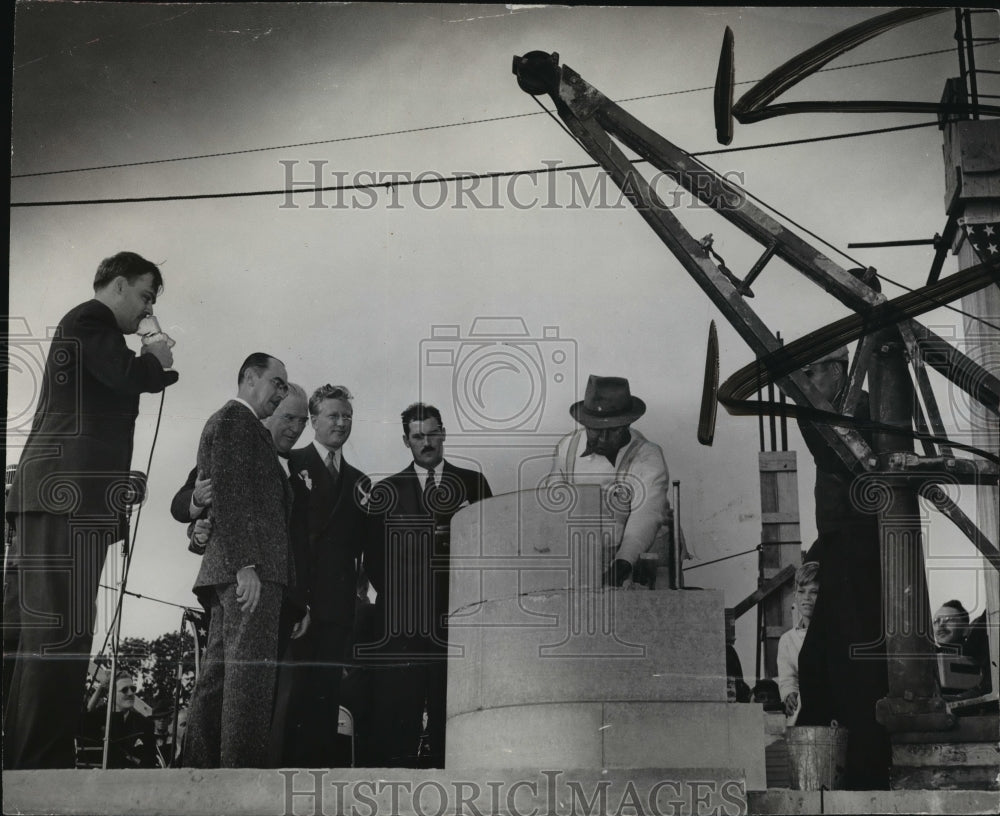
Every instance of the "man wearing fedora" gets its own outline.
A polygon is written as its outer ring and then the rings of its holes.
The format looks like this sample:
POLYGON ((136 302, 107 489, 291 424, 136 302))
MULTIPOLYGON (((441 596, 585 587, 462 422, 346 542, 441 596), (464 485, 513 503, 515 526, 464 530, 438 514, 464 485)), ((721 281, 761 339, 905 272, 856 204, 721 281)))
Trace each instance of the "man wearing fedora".
MULTIPOLYGON (((615 523, 616 550, 613 561, 604 574, 604 585, 620 587, 630 581, 636 562, 643 553, 651 551, 659 554, 665 563, 670 556, 670 532, 669 475, 661 448, 644 437, 630 425, 646 412, 645 402, 631 394, 628 379, 590 375, 583 400, 571 405, 570 414, 583 427, 562 438, 556 446, 551 474, 570 483, 600 485, 606 492, 615 523)), ((681 536, 680 557, 689 558, 681 536)))

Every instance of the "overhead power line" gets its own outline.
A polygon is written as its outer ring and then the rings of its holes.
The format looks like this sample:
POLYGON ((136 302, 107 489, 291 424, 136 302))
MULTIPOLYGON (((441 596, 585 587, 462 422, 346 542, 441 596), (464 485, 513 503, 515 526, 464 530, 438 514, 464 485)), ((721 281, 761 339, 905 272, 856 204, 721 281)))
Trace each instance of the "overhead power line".
MULTIPOLYGON (((337 138, 207 153, 168 158, 136 161, 86 167, 13 174, 12 179, 35 177, 172 163, 290 149, 422 132, 537 116, 541 112, 532 112, 410 128, 337 138)), ((820 69, 814 73, 843 70, 952 52, 953 48, 947 48, 820 69)), ((619 103, 645 100, 714 90, 714 86, 700 87, 622 98, 619 103)), ((736 86, 755 84, 759 79, 736 82, 736 86)), ((996 45, 996 42, 977 43, 976 47, 996 45)))
MULTIPOLYGON (((380 188, 409 187, 431 184, 445 184, 526 175, 534 175, 585 169, 594 169, 600 167, 596 162, 573 165, 515 170, 432 178, 396 179, 382 183, 357 184, 286 188, 265 190, 154 196, 143 196, 102 199, 78 199, 29 202, 11 202, 10 207, 72 206, 110 204, 146 203, 287 195, 312 194, 330 192, 348 192, 356 190, 375 190, 380 188)), ((940 123, 936 121, 838 134, 740 147, 692 152, 690 156, 702 156, 764 149, 882 134, 936 126, 940 123)))

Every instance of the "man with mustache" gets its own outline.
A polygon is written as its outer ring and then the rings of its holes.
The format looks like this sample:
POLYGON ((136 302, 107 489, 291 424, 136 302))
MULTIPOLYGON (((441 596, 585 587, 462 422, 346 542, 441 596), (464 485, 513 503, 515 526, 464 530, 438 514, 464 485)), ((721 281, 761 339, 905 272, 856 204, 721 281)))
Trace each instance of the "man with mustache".
POLYGON ((414 461, 405 469, 373 486, 369 506, 375 520, 365 552, 366 572, 377 593, 376 615, 382 628, 378 651, 379 667, 373 671, 373 734, 378 743, 374 747, 376 766, 417 767, 418 761, 429 767, 443 767, 445 750, 447 630, 445 616, 448 609, 449 532, 451 518, 462 507, 493 496, 487 481, 480 472, 456 466, 444 459, 445 429, 437 407, 415 402, 402 413, 403 441, 414 461), (417 757, 425 705, 429 748, 424 759, 417 757))
POLYGON ((266 766, 278 651, 279 614, 287 586, 294 582, 294 566, 288 538, 292 492, 277 456, 270 432, 260 421, 273 414, 289 391, 284 363, 268 354, 252 353, 238 370, 238 395, 210 417, 200 439, 197 470, 212 481, 213 498, 210 514, 212 528, 194 590, 212 617, 204 667, 192 700, 185 761, 192 767, 262 767, 266 766))
MULTIPOLYGON (((646 412, 645 402, 631 395, 628 379, 590 375, 584 399, 571 405, 570 413, 582 428, 562 438, 556 446, 550 477, 571 483, 599 485, 606 493, 615 524, 615 550, 613 560, 604 573, 604 585, 616 587, 631 585, 632 574, 640 555, 648 551, 657 552, 669 567, 674 554, 669 544, 670 534, 669 474, 661 448, 644 437, 630 425, 646 412)), ((679 557, 689 558, 682 535, 679 550, 679 557)))

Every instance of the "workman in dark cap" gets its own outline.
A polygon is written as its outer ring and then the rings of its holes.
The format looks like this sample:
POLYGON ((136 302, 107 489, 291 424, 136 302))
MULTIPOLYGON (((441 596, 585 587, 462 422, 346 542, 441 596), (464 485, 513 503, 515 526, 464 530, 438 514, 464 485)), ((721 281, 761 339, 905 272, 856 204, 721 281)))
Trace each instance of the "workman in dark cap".
MULTIPOLYGON (((882 638, 881 570, 878 516, 852 493, 854 474, 827 443, 813 422, 801 419, 797 423, 816 465, 815 501, 818 538, 806 558, 819 563, 819 591, 812 618, 801 648, 798 665, 801 703, 798 726, 827 726, 834 720, 849 730, 845 785, 849 789, 885 789, 888 785, 890 746, 887 732, 875 719, 875 703, 887 693, 888 684, 885 657, 872 649, 882 638)), ((862 425, 870 420, 868 393, 861 391, 856 406, 843 405, 848 383, 848 350, 844 346, 803 367, 803 372, 836 413, 850 413, 862 425)), ((871 432, 861 427, 861 435, 871 444, 871 432)))

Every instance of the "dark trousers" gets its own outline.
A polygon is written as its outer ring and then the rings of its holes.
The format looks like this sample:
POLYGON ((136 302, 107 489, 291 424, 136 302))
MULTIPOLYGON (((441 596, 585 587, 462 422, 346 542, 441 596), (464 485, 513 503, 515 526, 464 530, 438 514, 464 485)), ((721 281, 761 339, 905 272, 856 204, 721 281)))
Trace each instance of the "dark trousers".
POLYGON ((340 688, 351 627, 326 621, 312 620, 304 636, 290 642, 291 698, 285 736, 284 760, 283 765, 295 767, 343 767, 350 764, 349 753, 345 756, 337 738, 340 701, 340 688))
MULTIPOLYGON (((19 631, 4 723, 4 766, 13 769, 72 768, 75 763, 74 738, 79 719, 93 637, 98 587, 109 544, 117 540, 119 530, 113 522, 107 525, 83 522, 73 516, 31 512, 17 515, 16 524, 20 551, 10 577, 17 582, 17 623, 11 622, 19 631)), ((14 615, 5 603, 4 642, 8 642, 7 613, 14 615)))
POLYGON ((283 603, 279 619, 278 648, 278 659, 276 671, 274 703, 270 734, 268 767, 277 768, 286 766, 284 750, 288 718, 293 697, 293 667, 291 651, 291 633, 299 613, 287 603, 283 603))
POLYGON ((189 767, 212 768, 267 767, 275 683, 279 620, 283 587, 272 582, 262 582, 259 603, 252 614, 241 612, 236 599, 236 583, 219 585, 211 589, 211 622, 204 667, 193 696, 189 716, 189 725, 185 740, 185 762, 189 767))
POLYGON ((447 681, 446 662, 443 655, 420 655, 408 660, 404 657, 392 665, 376 665, 371 668, 372 690, 371 760, 376 767, 444 767, 447 681), (425 730, 423 718, 426 708, 428 743, 425 756, 420 755, 421 736, 425 730))
POLYGON ((888 734, 875 718, 875 704, 888 690, 887 667, 882 639, 881 570, 877 527, 872 523, 855 525, 824 535, 808 557, 820 561, 819 590, 814 612, 799 657, 799 681, 802 706, 797 725, 829 725, 832 719, 848 729, 846 785, 850 790, 888 789, 891 748, 888 734))

